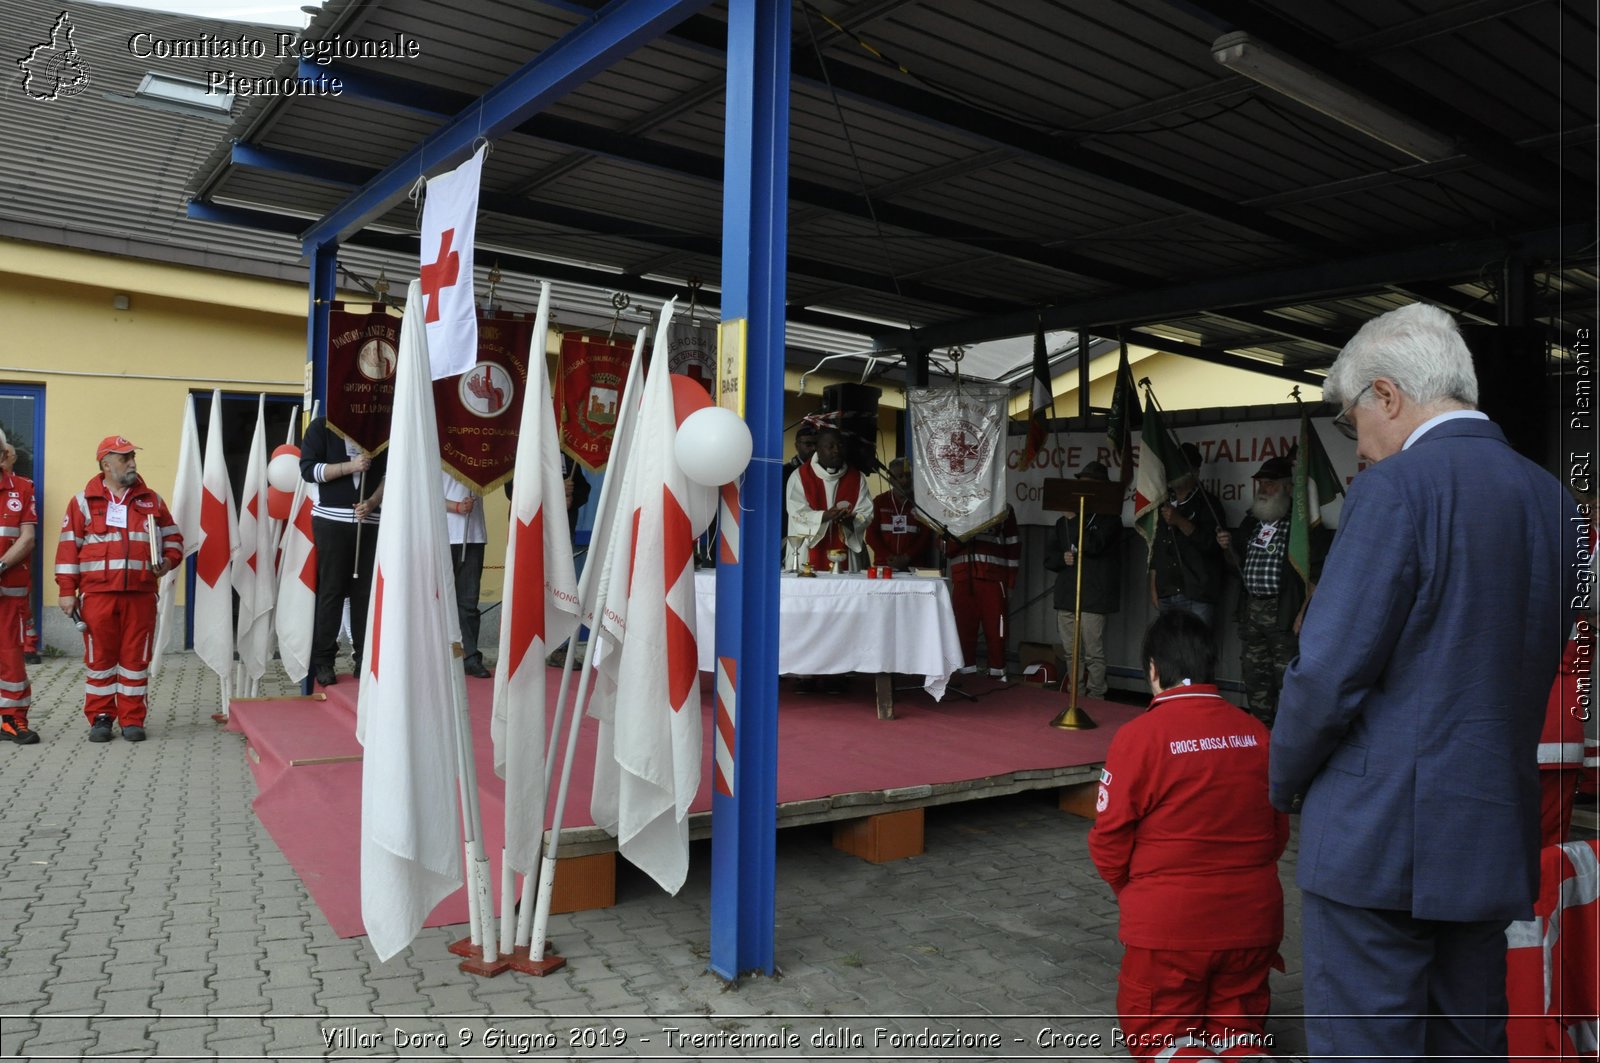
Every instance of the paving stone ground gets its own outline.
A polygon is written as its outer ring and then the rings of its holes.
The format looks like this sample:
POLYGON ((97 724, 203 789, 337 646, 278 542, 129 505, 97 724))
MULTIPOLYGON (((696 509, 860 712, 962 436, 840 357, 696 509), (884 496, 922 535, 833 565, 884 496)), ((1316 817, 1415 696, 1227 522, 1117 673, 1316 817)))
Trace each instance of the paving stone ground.
MULTIPOLYGON (((1053 793, 1042 792, 929 809, 924 856, 877 866, 833 850, 826 826, 781 831, 777 859, 777 974, 728 985, 708 972, 709 847, 697 842, 688 884, 673 898, 623 864, 615 908, 552 917, 549 936, 570 963, 546 979, 510 974, 489 981, 462 974, 445 948, 463 928, 425 929, 409 950, 380 965, 364 939, 338 939, 250 808, 255 789, 240 737, 215 725, 216 679, 190 654, 178 654, 153 683, 149 742, 89 744, 80 710, 81 663, 58 657, 32 669, 40 746, 0 745, 0 1055, 28 1057, 289 1058, 526 1057, 551 1059, 829 1057, 926 1059, 1127 1058, 1113 1045, 1117 910, 1086 856, 1087 822, 1056 810, 1053 793), (929 1047, 948 1034, 956 1047, 929 1047)), ((1273 977, 1276 1016, 1268 1026, 1280 1056, 1303 1052, 1293 844, 1281 867, 1289 900, 1286 971, 1273 977)), ((268 691, 288 692, 280 674, 268 691)))

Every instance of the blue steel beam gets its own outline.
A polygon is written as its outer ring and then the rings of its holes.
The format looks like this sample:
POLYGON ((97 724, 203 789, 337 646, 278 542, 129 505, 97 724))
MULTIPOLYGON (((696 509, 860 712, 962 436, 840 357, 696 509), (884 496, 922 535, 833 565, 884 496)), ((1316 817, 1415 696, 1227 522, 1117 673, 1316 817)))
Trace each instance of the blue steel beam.
POLYGON ((791 7, 789 0, 729 0, 725 138, 722 321, 747 320, 748 354, 742 385, 755 452, 740 489, 739 552, 735 563, 720 562, 717 570, 716 671, 720 681, 724 658, 733 661, 736 718, 732 796, 713 790, 710 970, 729 981, 747 972, 774 973, 779 575, 778 547, 783 429, 784 333, 791 7))
POLYGON ((588 22, 573 29, 391 164, 376 178, 301 235, 307 254, 317 247, 339 242, 402 200, 418 177, 456 165, 468 157, 478 137, 497 138, 650 39, 706 5, 710 0, 615 0, 588 22))

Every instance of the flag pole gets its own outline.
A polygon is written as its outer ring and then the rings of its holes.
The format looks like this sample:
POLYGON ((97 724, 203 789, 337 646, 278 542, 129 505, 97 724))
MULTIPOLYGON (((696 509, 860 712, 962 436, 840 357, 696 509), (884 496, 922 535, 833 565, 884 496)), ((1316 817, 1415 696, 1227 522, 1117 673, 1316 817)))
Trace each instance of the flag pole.
POLYGON ((461 796, 469 910, 469 924, 472 944, 481 947, 481 962, 486 965, 494 964, 498 958, 494 931, 492 890, 489 864, 482 841, 481 815, 476 782, 475 757, 472 744, 465 686, 464 650, 457 640, 452 645, 451 678, 452 712, 456 743, 458 784, 461 796))
POLYGON ((1166 425, 1164 417, 1165 412, 1156 399, 1149 378, 1145 377, 1138 382, 1145 389, 1147 403, 1163 416, 1162 427, 1174 449, 1184 463, 1186 471, 1195 476, 1197 489, 1202 499, 1219 528, 1225 527, 1222 516, 1213 505, 1210 495, 1199 482, 1199 469, 1190 463, 1181 446, 1166 425))
MULTIPOLYGON (((545 944, 543 933, 547 922, 555 872, 554 851, 561 827, 576 741, 590 689, 590 671, 594 665, 592 647, 584 659, 564 756, 563 770, 552 822, 550 851, 541 855, 537 884, 530 876, 525 876, 515 942, 529 947, 531 960, 542 960, 545 944), (533 937, 535 908, 545 916, 538 923, 539 936, 533 937)), ((622 394, 618 423, 614 428, 612 455, 616 459, 619 444, 626 444, 625 429, 640 379, 646 328, 641 328, 636 337, 634 353, 622 394)), ((551 734, 559 734, 564 720, 578 638, 576 629, 568 641, 551 734)), ((594 618, 599 593, 600 569, 590 570, 599 560, 591 552, 580 589, 579 616, 581 629, 583 617, 594 618)), ((595 513, 606 514, 608 499, 621 490, 623 476, 607 475, 602 482, 595 513)), ((554 772, 554 757, 547 756, 544 765, 544 791, 549 794, 554 772)), ((596 630, 591 626, 591 642, 596 643, 596 630)), ((620 461, 610 466, 620 474, 620 461)))

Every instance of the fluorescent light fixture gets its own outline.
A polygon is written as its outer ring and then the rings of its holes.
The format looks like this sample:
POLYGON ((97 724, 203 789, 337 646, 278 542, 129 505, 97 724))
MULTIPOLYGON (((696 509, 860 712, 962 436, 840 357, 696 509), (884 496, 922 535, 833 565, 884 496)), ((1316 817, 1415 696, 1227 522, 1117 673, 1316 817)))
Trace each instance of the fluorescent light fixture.
POLYGON ((166 109, 209 117, 221 117, 225 119, 230 115, 234 97, 232 93, 211 92, 206 82, 170 75, 152 72, 144 76, 134 94, 135 101, 166 109))
POLYGON ((1219 37, 1212 45, 1212 57, 1221 65, 1423 162, 1439 162, 1459 154, 1454 142, 1420 126, 1408 118, 1328 78, 1325 74, 1238 30, 1219 37))

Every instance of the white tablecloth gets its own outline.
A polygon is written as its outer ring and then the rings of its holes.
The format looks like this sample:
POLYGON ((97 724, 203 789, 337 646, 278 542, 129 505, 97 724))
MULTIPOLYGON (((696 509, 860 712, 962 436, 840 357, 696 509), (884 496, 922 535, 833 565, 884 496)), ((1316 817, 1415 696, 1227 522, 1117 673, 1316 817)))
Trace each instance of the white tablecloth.
MULTIPOLYGON (((948 588, 943 579, 900 576, 881 581, 856 574, 803 578, 784 574, 780 579, 779 673, 800 675, 892 672, 924 676, 924 689, 937 700, 943 695, 948 677, 962 666, 963 660, 948 588)), ((697 632, 700 671, 709 672, 714 668, 715 598, 715 571, 696 572, 697 632)))

